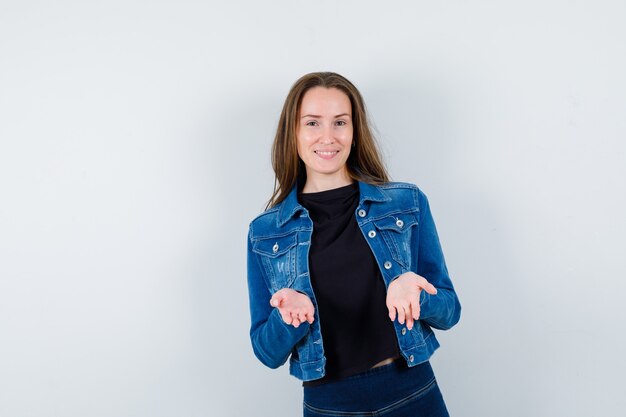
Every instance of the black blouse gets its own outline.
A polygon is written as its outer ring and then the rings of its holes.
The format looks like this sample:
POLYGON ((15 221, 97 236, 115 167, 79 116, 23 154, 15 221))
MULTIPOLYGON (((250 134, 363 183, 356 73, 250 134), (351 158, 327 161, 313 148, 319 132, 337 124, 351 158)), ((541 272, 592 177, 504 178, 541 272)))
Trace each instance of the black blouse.
POLYGON ((386 358, 399 356, 399 351, 393 323, 389 319, 386 304, 386 288, 376 261, 356 221, 355 211, 359 201, 358 182, 346 186, 316 193, 298 193, 298 201, 308 210, 313 223, 313 233, 309 255, 310 277, 317 302, 324 352, 327 360, 325 377, 317 380, 304 382, 304 386, 318 385, 329 380, 345 377, 365 371, 386 358))

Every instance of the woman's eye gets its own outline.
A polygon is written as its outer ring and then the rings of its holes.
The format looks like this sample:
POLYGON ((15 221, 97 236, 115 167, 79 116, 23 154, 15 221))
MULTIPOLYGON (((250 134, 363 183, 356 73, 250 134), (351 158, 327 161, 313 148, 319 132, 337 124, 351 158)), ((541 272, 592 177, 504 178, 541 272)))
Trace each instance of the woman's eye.
POLYGON ((337 121, 337 125, 342 126, 346 125, 346 122, 342 120, 338 120, 340 121, 337 121))
POLYGON ((316 124, 316 122, 314 121, 310 121, 305 124, 308 126, 315 126, 316 124))

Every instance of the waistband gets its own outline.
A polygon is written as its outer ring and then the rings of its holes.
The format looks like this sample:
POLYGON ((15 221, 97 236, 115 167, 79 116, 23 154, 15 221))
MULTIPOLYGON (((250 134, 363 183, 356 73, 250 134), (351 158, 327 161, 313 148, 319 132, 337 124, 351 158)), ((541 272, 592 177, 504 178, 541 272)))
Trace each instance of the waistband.
POLYGON ((401 356, 397 356, 399 357, 393 359, 393 361, 387 364, 379 366, 375 368, 371 368, 368 370, 360 372, 356 374, 345 377, 339 377, 329 378, 327 377, 308 381, 304 381, 302 384, 303 387, 310 387, 317 386, 340 380, 340 379, 344 379, 359 375, 367 374, 374 369, 378 369, 378 368, 393 364, 395 362, 401 360, 402 364, 406 365, 405 360, 401 356))
POLYGON ((304 402, 309 405, 322 408, 335 407, 343 408, 352 405, 373 409, 381 407, 429 386, 435 382, 435 377, 431 366, 428 361, 408 368, 405 359, 401 358, 389 364, 383 365, 352 376, 332 381, 316 386, 304 386, 304 402))

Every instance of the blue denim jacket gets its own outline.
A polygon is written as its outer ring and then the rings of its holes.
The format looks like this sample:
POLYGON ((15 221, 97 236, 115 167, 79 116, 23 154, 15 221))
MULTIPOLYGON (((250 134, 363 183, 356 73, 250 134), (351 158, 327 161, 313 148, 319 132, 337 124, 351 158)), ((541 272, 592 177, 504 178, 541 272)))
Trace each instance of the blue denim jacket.
MULTIPOLYGON (((305 209, 297 200, 297 187, 294 187, 285 200, 256 217, 249 225, 247 266, 251 323, 250 335, 254 353, 261 362, 271 368, 280 367, 290 355, 290 374, 304 381, 319 379, 325 375, 325 359, 316 300, 309 274, 308 256, 314 224, 305 209), (283 288, 290 288, 308 295, 315 308, 315 319, 311 325, 307 321, 296 328, 283 322, 278 309, 268 304, 272 294, 283 288)), ((378 185, 359 182, 360 199, 355 214, 359 226, 375 257, 387 288, 396 277, 410 270, 425 278, 437 288, 437 295, 430 295, 421 290, 420 303, 420 317, 411 331, 397 321, 393 321, 401 354, 411 366, 427 361, 439 344, 431 328, 446 330, 458 323, 461 307, 449 276, 435 226, 425 194, 413 184, 394 182, 378 185)))

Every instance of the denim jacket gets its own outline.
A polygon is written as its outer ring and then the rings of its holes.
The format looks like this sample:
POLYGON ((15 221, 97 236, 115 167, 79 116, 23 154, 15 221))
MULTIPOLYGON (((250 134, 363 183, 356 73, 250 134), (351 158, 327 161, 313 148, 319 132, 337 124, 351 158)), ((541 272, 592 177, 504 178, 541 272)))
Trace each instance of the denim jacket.
MULTIPOLYGON (((313 223, 307 211, 297 200, 297 187, 294 187, 286 199, 258 216, 250 223, 248 237, 247 268, 251 322, 250 336, 254 353, 261 362, 271 368, 278 368, 290 357, 290 374, 303 381, 318 379, 325 375, 325 362, 320 323, 315 296, 310 279, 308 257, 313 229, 313 223), (272 294, 283 288, 290 288, 308 295, 315 308, 315 318, 312 324, 305 322, 296 328, 283 322, 279 310, 268 304, 272 294)), ((395 319, 394 324, 399 348, 409 367, 427 361, 439 344, 431 328, 445 330, 456 324, 460 317, 461 307, 449 276, 426 195, 416 185, 397 182, 375 185, 359 182, 360 199, 355 214, 357 222, 374 255, 387 288, 396 277, 408 271, 412 271, 424 277, 437 288, 437 295, 430 295, 421 290, 420 301, 420 317, 410 331, 395 319)))

